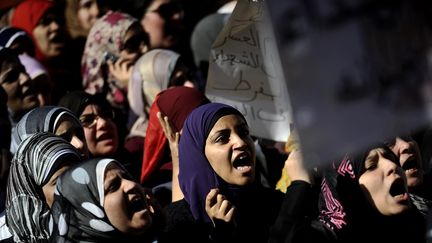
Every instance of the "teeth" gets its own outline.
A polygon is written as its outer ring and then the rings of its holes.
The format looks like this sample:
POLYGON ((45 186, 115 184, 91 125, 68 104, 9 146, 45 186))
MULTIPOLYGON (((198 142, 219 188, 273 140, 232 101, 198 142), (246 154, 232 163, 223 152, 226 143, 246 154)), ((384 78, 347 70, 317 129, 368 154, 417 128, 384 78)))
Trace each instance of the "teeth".
POLYGON ((250 168, 250 166, 240 166, 236 168, 241 171, 246 170, 250 168))
POLYGON ((139 197, 135 197, 130 201, 133 203, 139 201, 141 201, 141 198, 139 197))

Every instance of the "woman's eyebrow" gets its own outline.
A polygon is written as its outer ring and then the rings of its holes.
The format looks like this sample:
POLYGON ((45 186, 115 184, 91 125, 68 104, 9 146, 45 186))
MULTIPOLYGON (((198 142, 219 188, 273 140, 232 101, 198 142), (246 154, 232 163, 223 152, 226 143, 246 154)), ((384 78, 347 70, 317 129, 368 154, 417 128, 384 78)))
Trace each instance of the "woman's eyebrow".
POLYGON ((219 130, 216 130, 213 135, 215 135, 229 131, 229 129, 227 128, 223 128, 219 130))
POLYGON ((368 161, 373 160, 377 160, 379 157, 379 153, 381 153, 377 151, 373 151, 371 155, 370 153, 370 155, 366 157, 365 162, 368 161))
POLYGON ((104 188, 106 189, 105 187, 108 186, 109 186, 109 185, 113 180, 115 177, 116 176, 111 173, 107 173, 105 176, 104 180, 104 188))
POLYGON ((398 161, 398 157, 391 151, 385 150, 381 152, 382 156, 387 159, 394 161, 398 161))

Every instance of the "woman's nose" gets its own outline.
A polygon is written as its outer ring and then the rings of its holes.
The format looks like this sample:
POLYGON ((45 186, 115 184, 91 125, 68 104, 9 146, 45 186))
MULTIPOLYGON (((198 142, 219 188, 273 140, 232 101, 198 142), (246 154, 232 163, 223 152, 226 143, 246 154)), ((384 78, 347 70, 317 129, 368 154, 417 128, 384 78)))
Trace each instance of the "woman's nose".
POLYGON ((109 121, 107 120, 108 119, 100 116, 98 116, 97 119, 96 124, 97 128, 101 128, 106 127, 109 121))
POLYGON ((399 165, 396 164, 396 162, 394 162, 388 159, 383 159, 382 161, 382 165, 385 171, 386 176, 387 175, 390 175, 396 173, 398 169, 399 165))
POLYGON ((76 136, 73 136, 70 143, 81 152, 86 152, 84 151, 85 143, 85 142, 76 136))
POLYGON ((30 86, 31 82, 31 78, 30 77, 27 73, 21 72, 19 76, 19 84, 22 86, 30 86))
POLYGON ((57 21, 52 21, 49 26, 52 32, 53 31, 58 30, 60 25, 59 24, 57 21))
POLYGON ((399 156, 404 153, 410 153, 412 149, 412 146, 410 142, 398 137, 396 140, 393 151, 399 156))
POLYGON ((238 148, 237 149, 241 148, 245 148, 247 145, 247 143, 244 138, 238 135, 238 134, 234 134, 236 135, 233 135, 232 140, 234 144, 234 148, 238 148))
POLYGON ((129 179, 123 179, 122 182, 122 186, 125 193, 130 193, 135 191, 138 185, 137 183, 129 179))
POLYGON ((97 4, 95 2, 90 9, 90 13, 94 16, 97 17, 99 14, 99 9, 97 4))

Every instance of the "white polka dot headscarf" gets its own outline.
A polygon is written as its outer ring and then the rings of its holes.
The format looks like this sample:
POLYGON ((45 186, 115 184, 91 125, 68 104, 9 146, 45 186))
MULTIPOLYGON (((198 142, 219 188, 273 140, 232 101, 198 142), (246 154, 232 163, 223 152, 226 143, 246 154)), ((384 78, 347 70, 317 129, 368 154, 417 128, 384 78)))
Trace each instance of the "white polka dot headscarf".
POLYGON ((94 159, 86 161, 72 168, 60 177, 57 183, 54 202, 52 209, 52 236, 55 242, 75 242, 79 241, 92 242, 97 242, 101 240, 107 241, 111 240, 120 239, 121 233, 112 226, 108 219, 103 207, 104 195, 104 178, 105 170, 109 164, 115 163, 122 168, 124 167, 116 160, 106 159, 94 159))

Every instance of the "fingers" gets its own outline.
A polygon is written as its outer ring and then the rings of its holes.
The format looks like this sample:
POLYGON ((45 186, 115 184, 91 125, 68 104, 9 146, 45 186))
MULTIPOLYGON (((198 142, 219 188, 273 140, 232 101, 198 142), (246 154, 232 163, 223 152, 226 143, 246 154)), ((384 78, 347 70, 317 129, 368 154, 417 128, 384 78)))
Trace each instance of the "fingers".
POLYGON ((178 145, 180 137, 180 133, 178 132, 176 132, 175 135, 175 141, 178 145))
POLYGON ((303 159, 301 151, 298 149, 294 149, 294 150, 290 152, 286 161, 285 162, 284 168, 288 176, 292 181, 297 180, 301 180, 311 184, 313 183, 311 172, 307 167, 303 159))
MULTIPOLYGON (((232 209, 233 209, 233 208, 230 201, 226 200, 225 197, 224 197, 220 194, 218 195, 222 196, 221 199, 220 203, 219 212, 222 215, 227 215, 228 212, 232 209)), ((219 199, 218 202, 219 204, 219 199)))
POLYGON ((207 210, 208 208, 209 210, 213 207, 217 200, 216 199, 217 195, 219 192, 219 190, 217 189, 211 189, 209 193, 208 193, 206 198, 206 202, 205 207, 206 205, 206 212, 207 210))
POLYGON ((166 135, 166 132, 165 121, 162 116, 161 112, 157 112, 157 117, 160 124, 162 128, 165 135, 166 135))
POLYGON ((169 123, 167 124, 168 119, 167 119, 166 115, 164 118, 161 113, 162 112, 158 112, 157 115, 157 117, 161 126, 166 137, 169 139, 171 134, 170 135, 169 123))
POLYGON ((235 210, 235 208, 231 203, 230 201, 226 199, 224 195, 220 194, 218 189, 213 189, 207 194, 205 207, 207 213, 212 220, 217 219, 222 220, 226 222, 232 222, 235 210))
POLYGON ((168 141, 171 153, 171 156, 173 160, 173 164, 178 162, 178 147, 180 136, 179 132, 174 132, 174 130, 170 122, 169 121, 167 116, 163 116, 160 111, 156 113, 157 117, 164 133, 164 134, 168 141))
POLYGON ((108 60, 107 62, 110 67, 110 65, 112 66, 116 69, 127 70, 131 69, 131 68, 134 64, 133 60, 120 57, 117 61, 113 62, 112 60, 108 60))
POLYGON ((111 60, 108 60, 107 63, 109 70, 109 71, 114 78, 124 85, 128 85, 127 84, 132 74, 132 68, 134 63, 130 60, 122 58, 113 63, 111 60))
POLYGON ((178 132, 174 132, 174 130, 167 116, 162 116, 161 112, 157 112, 157 117, 165 135, 169 141, 170 143, 175 142, 179 143, 178 142, 179 140, 179 136, 178 132))

